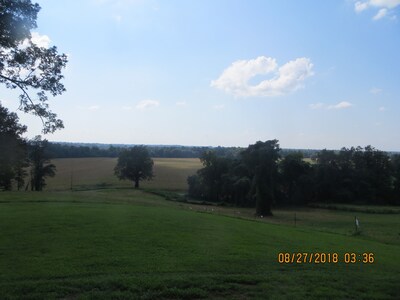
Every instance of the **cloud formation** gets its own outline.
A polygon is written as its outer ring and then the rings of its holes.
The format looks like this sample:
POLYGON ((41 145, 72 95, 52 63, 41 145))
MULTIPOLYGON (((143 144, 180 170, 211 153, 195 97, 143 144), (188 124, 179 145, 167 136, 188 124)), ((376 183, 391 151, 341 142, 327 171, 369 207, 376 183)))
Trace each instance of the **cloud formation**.
POLYGON ((382 92, 382 89, 374 87, 375 88, 371 88, 370 91, 371 94, 378 94, 382 92))
POLYGON ((223 110, 225 107, 225 105, 221 104, 217 105, 214 105, 213 108, 215 110, 223 110))
POLYGON ((160 103, 158 102, 160 101, 152 100, 141 100, 136 106, 137 109, 141 110, 145 110, 153 108, 158 107, 160 103))
POLYGON ((312 69, 313 65, 309 58, 298 58, 279 67, 275 59, 270 57, 260 56, 255 59, 247 60, 239 60, 234 62, 226 69, 222 73, 219 78, 211 82, 211 87, 222 90, 237 97, 270 97, 283 95, 303 87, 303 81, 308 77, 313 75, 312 69), (256 84, 252 85, 249 81, 257 75, 272 75, 272 79, 266 79, 256 84))
POLYGON ((50 39, 47 35, 40 35, 40 34, 36 32, 32 32, 31 36, 31 40, 32 42, 33 43, 40 47, 49 48, 51 40, 50 39))
MULTIPOLYGON (((365 1, 357 1, 354 6, 355 12, 359 13, 368 9, 369 8, 373 8, 378 9, 378 12, 374 15, 373 20, 378 20, 383 18, 389 14, 389 12, 395 8, 400 5, 400 0, 367 0, 365 1)), ((392 17, 395 18, 395 16, 392 17)))
POLYGON ((325 104, 323 103, 314 103, 316 104, 311 104, 310 103, 309 108, 314 109, 320 109, 325 107, 325 104))
POLYGON ((328 109, 344 109, 349 108, 353 106, 351 103, 346 101, 343 101, 335 105, 332 105, 328 106, 328 109))
POLYGON ((330 110, 335 109, 344 109, 352 107, 353 105, 352 103, 345 101, 343 101, 333 105, 327 105, 323 103, 319 102, 321 103, 310 104, 309 107, 309 108, 314 110, 319 109, 326 109, 330 110))
POLYGON ((187 106, 187 102, 185 101, 179 101, 175 103, 177 107, 178 106, 187 106))

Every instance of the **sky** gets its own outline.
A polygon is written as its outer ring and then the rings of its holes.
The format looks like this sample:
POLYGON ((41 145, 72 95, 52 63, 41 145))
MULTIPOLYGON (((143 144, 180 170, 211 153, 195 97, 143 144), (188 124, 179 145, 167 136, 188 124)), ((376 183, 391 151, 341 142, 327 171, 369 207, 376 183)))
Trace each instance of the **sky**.
MULTIPOLYGON (((65 129, 44 137, 51 141, 138 144, 152 144, 210 146, 247 146, 261 140, 279 139, 281 148, 339 149, 343 147, 371 145, 381 150, 400 151, 400 0, 335 0, 331 1, 297 0, 192 0, 36 0, 42 8, 38 16, 38 28, 33 30, 32 37, 37 44, 47 47, 53 45, 70 57, 63 81, 67 90, 63 95, 49 99, 50 108, 64 121, 65 129)), ((21 123, 28 125, 27 138, 41 133, 41 119, 19 113, 21 123)), ((0 92, 1 102, 14 112, 18 107, 18 94, 1 87, 0 92)))

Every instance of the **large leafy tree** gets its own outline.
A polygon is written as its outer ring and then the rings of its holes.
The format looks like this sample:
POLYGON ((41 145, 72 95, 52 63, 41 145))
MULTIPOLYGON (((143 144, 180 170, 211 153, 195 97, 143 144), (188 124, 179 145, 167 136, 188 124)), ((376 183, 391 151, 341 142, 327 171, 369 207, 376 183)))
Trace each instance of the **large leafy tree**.
POLYGON ((311 190, 310 186, 312 181, 311 174, 311 168, 310 164, 304 161, 302 152, 293 152, 295 153, 290 153, 283 158, 279 163, 281 174, 281 182, 283 190, 287 200, 291 204, 300 204, 304 203, 312 197, 306 192, 311 190))
POLYGON ((393 183, 392 202, 392 204, 400 204, 400 154, 397 154, 392 157, 391 161, 393 173, 393 178, 392 176, 393 183))
POLYGON ((55 165, 50 163, 49 157, 46 152, 48 145, 48 140, 42 140, 40 136, 36 136, 30 143, 30 153, 29 155, 31 163, 31 191, 42 191, 46 184, 46 177, 54 177, 56 169, 55 165))
POLYGON ((8 109, 0 105, 0 189, 10 190, 12 187, 12 182, 14 179, 17 183, 18 188, 22 187, 26 173, 25 168, 27 166, 26 153, 26 143, 22 136, 22 134, 26 132, 26 126, 19 124, 19 119, 16 114, 8 111, 8 109))
POLYGON ((203 182, 207 188, 206 189, 206 195, 207 199, 217 202, 220 201, 222 188, 223 184, 223 176, 228 170, 229 166, 229 162, 227 158, 222 157, 218 157, 214 152, 210 151, 206 151, 200 156, 200 160, 204 167, 198 171, 198 175, 202 178, 203 182))
POLYGON ((121 180, 130 180, 134 182, 134 187, 139 189, 139 182, 142 180, 149 180, 153 178, 153 167, 154 163, 150 156, 148 149, 144 146, 136 146, 121 152, 118 158, 117 164, 114 170, 116 176, 121 180))
POLYGON ((353 157, 355 171, 356 193, 357 200, 366 201, 375 204, 385 204, 385 199, 389 198, 392 182, 392 168, 389 157, 385 152, 378 150, 371 146, 366 146, 363 150, 360 146, 356 148, 353 157))
POLYGON ((29 0, 0 0, 0 83, 4 84, 7 88, 20 90, 19 101, 19 109, 24 112, 33 114, 41 118, 43 125, 43 133, 51 133, 58 129, 63 128, 63 122, 49 109, 48 100, 48 95, 55 96, 61 94, 65 91, 64 85, 60 82, 63 79, 62 70, 66 65, 68 57, 64 54, 59 54, 55 46, 48 48, 37 46, 32 40, 31 30, 37 27, 36 20, 40 7, 29 0), (37 94, 32 96, 32 90, 37 94))
POLYGON ((251 145, 241 153, 242 161, 246 166, 252 179, 252 193, 256 199, 256 215, 272 215, 271 207, 276 199, 278 170, 278 161, 280 157, 280 150, 278 140, 269 140, 264 142, 259 141, 255 144, 251 145))

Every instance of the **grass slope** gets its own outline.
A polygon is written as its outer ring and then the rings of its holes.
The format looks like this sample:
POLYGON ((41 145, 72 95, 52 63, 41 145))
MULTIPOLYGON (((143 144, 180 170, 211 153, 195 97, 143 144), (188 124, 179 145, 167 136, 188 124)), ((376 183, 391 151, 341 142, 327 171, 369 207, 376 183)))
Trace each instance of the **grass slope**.
POLYGON ((98 298, 133 299, 191 299, 195 298, 234 299, 319 299, 323 298, 358 299, 400 299, 398 284, 400 277, 400 246, 343 234, 316 231, 306 226, 296 227, 242 219, 191 210, 186 205, 165 201, 160 197, 128 189, 106 189, 97 191, 30 193, 1 193, 0 206, 0 288, 2 299, 21 298, 38 299, 51 298, 74 299, 98 298), (341 256, 346 252, 374 252, 375 264, 279 264, 276 259, 279 252, 298 252, 337 252, 341 256))

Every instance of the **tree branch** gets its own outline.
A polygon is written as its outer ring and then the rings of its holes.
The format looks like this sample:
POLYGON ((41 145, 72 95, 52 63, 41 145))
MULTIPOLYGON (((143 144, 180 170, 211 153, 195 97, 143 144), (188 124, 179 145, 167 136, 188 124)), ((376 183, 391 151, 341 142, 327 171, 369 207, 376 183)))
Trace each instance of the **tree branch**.
MULTIPOLYGON (((13 83, 21 90, 30 102, 32 105, 33 109, 40 118, 42 122, 43 126, 45 126, 45 122, 44 122, 43 118, 40 113, 36 110, 35 105, 35 104, 29 95, 21 84, 24 84, 25 82, 17 80, 12 79, 1 74, 0 73, 0 77, 13 83)), ((20 106, 19 109, 21 106, 20 104, 20 106)))

